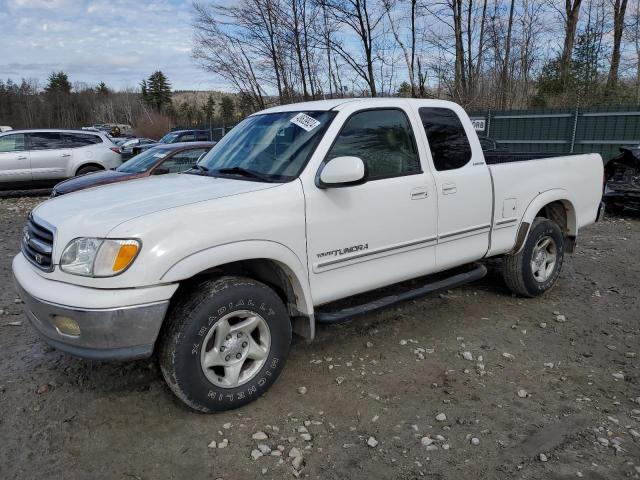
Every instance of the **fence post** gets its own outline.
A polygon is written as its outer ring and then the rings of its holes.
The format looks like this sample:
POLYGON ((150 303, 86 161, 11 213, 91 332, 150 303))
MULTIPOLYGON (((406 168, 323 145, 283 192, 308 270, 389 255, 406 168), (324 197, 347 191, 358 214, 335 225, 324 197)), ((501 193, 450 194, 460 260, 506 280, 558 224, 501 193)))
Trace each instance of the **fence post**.
POLYGON ((488 109, 487 118, 487 122, 486 137, 490 137, 491 118, 491 111, 492 110, 488 109))
POLYGON ((570 153, 573 154, 574 152, 575 143, 579 113, 579 108, 580 107, 576 106, 574 114, 574 118, 572 135, 570 149, 570 153))

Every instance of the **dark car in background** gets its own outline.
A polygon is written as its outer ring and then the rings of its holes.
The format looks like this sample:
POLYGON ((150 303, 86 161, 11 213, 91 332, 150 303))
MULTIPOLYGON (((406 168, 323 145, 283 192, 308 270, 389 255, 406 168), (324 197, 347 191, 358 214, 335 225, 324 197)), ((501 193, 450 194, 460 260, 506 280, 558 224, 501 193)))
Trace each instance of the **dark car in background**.
POLYGON ((640 210, 640 146, 630 148, 620 148, 620 155, 608 161, 605 166, 605 189, 603 199, 605 203, 607 210, 613 213, 621 213, 627 207, 631 208, 635 210, 640 210))
POLYGON ((153 143, 134 146, 132 148, 132 154, 134 155, 160 144, 170 144, 188 142, 211 141, 209 130, 192 130, 180 130, 172 131, 163 136, 157 143, 153 143))
POLYGON ((180 173, 193 168, 200 157, 206 153, 214 146, 216 142, 191 142, 165 145, 158 145, 137 155, 113 170, 103 171, 80 176, 58 183, 52 191, 51 197, 54 197, 96 186, 120 182, 155 175, 174 173, 180 173))

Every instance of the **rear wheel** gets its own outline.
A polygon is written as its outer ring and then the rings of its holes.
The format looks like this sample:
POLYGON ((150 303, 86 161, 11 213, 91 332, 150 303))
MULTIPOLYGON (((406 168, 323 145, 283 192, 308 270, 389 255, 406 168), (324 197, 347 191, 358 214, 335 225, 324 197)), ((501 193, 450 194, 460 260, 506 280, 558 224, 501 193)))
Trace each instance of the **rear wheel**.
POLYGON ((79 176, 98 171, 103 170, 103 169, 97 166, 91 165, 87 166, 85 166, 80 168, 75 175, 79 176))
POLYGON ((532 224, 525 244, 519 254, 504 256, 504 275, 505 281, 510 290, 519 295, 530 297, 539 296, 554 286, 559 275, 563 261, 564 249, 564 237, 560 228, 555 222, 538 216, 532 224))
POLYGON ((225 277, 201 283, 194 291, 183 296, 172 309, 161 339, 159 360, 163 376, 174 393, 191 408, 204 412, 219 411, 236 408, 252 401, 268 390, 278 377, 286 361, 291 341, 291 323, 284 304, 275 292, 262 283, 243 277, 225 277))

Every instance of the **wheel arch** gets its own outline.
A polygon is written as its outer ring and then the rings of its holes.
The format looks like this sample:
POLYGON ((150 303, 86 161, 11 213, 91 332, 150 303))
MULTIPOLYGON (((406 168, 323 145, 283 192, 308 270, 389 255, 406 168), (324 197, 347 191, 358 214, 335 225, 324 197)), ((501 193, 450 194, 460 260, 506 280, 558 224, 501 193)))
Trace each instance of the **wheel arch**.
POLYGON ((190 255, 177 262, 166 271, 161 278, 161 282, 179 282, 181 286, 178 292, 203 278, 224 275, 237 275, 250 277, 271 287, 283 300, 292 319, 294 331, 305 338, 312 339, 315 333, 315 326, 311 296, 308 281, 307 269, 296 254, 284 245, 270 241, 242 241, 210 248, 190 255))
POLYGON ((75 176, 79 175, 80 170, 87 167, 95 167, 99 169, 100 170, 105 170, 105 167, 99 163, 95 162, 85 162, 87 163, 82 163, 77 166, 76 165, 74 177, 75 176))
POLYGON ((532 200, 528 206, 523 216, 518 232, 515 246, 512 253, 518 253, 524 245, 528 236, 531 225, 536 217, 544 217, 557 223, 566 239, 565 250, 569 252, 573 251, 577 237, 578 231, 575 203, 571 198, 571 195, 565 190, 558 189, 541 193, 532 200))

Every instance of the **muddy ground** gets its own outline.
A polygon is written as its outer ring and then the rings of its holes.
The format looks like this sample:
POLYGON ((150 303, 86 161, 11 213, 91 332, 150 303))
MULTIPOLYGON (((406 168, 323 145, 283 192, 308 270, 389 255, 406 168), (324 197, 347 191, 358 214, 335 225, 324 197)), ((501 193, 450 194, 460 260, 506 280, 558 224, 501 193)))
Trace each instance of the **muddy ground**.
POLYGON ((279 478, 348 479, 573 479, 640 478, 640 217, 613 217, 584 231, 576 253, 567 258, 558 285, 542 299, 516 299, 506 290, 495 270, 481 282, 360 319, 348 325, 320 328, 315 343, 296 342, 283 375, 267 395, 240 410, 212 415, 193 413, 176 400, 165 385, 153 360, 116 364, 83 361, 50 349, 35 335, 22 312, 11 279, 10 261, 18 249, 22 226, 29 210, 44 197, 0 197, 0 479, 64 478, 69 479, 218 479, 279 478), (288 452, 295 446, 305 457, 299 473, 292 467, 288 452), (260 442, 266 454, 254 460, 251 454, 260 442), (267 440, 252 440, 258 430, 267 434, 267 440), (208 447, 214 441, 226 445, 226 449, 208 447))

